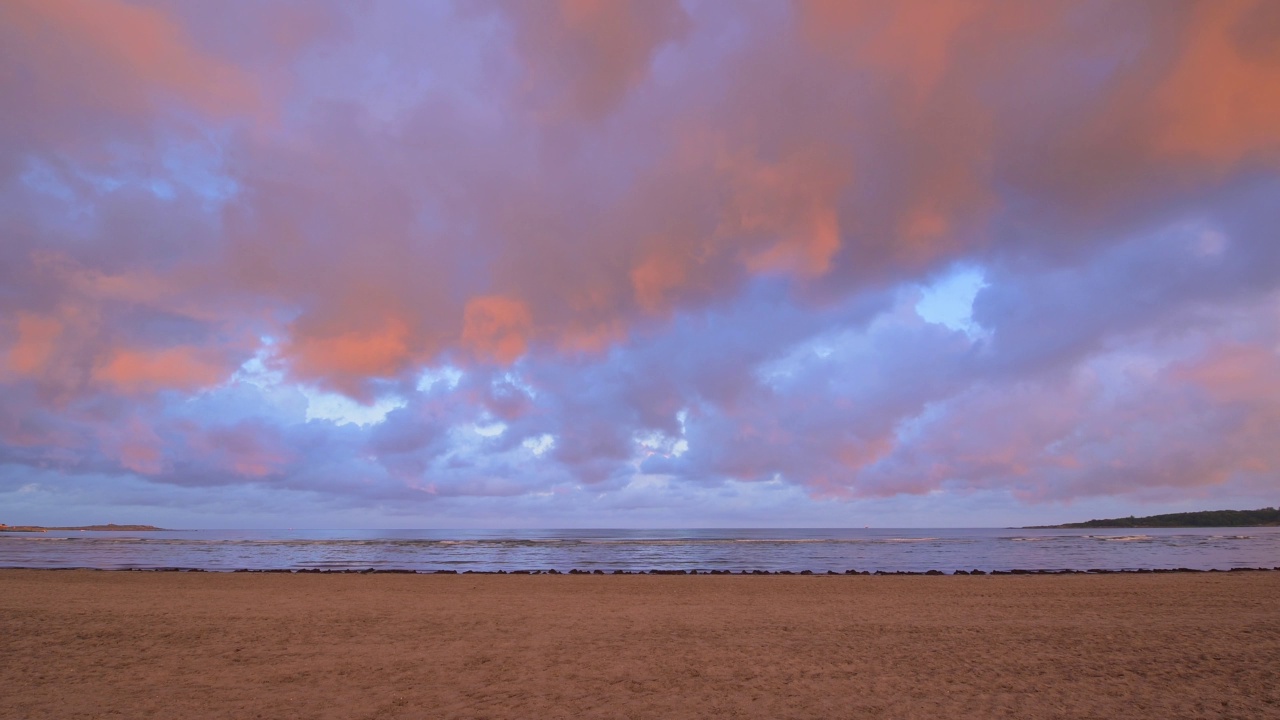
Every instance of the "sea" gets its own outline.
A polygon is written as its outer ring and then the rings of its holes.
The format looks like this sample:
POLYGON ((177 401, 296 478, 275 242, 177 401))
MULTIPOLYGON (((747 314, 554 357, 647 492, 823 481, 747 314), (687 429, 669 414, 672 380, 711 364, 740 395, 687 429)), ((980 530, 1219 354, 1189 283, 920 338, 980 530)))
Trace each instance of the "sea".
POLYGON ((198 530, 133 532, 51 531, 40 533, 0 533, 0 568, 23 568, 127 570, 179 569, 213 571, 275 570, 463 572, 612 571, 857 572, 1124 570, 1165 569, 1220 570, 1280 567, 1280 527, 1254 528, 1134 529, 735 529, 633 530, 574 529, 548 530, 198 530))

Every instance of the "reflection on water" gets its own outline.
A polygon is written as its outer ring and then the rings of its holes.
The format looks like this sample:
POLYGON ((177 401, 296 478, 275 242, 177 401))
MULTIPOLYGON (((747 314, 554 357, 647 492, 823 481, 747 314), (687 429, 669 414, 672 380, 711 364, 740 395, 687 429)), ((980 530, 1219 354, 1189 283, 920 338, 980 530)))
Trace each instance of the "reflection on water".
POLYGON ((1205 529, 1097 530, 921 529, 756 529, 459 531, 402 530, 348 531, 320 530, 220 530, 110 533, 100 532, 51 532, 40 534, 0 534, 0 567, 117 569, 175 567, 219 570, 284 568, 450 570, 630 570, 669 569, 727 570, 900 571, 951 570, 1192 568, 1201 570, 1280 566, 1280 528, 1209 528, 1205 529))

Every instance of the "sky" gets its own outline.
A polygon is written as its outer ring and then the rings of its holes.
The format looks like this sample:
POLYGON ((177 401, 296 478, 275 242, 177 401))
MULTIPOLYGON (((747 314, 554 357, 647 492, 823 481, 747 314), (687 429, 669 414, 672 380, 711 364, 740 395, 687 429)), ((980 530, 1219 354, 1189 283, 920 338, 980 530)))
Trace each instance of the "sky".
POLYGON ((285 1, 6 0, 0 4, 0 474, 0 522, 48 524, 115 522, 198 528, 883 527, 1005 526, 1202 509, 1274 506, 1280 497, 1280 2, 1256 1, 756 0, 285 1))

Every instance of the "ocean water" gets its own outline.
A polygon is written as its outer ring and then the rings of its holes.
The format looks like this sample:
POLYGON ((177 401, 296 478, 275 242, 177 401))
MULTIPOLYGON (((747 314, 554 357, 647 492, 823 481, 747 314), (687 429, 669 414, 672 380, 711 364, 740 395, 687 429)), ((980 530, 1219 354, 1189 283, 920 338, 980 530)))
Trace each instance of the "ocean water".
POLYGON ((217 571, 278 569, 458 571, 573 570, 817 571, 1038 570, 1228 569, 1280 566, 1280 528, 1220 528, 1216 529, 1031 530, 1017 529, 778 529, 444 531, 440 530, 220 530, 141 532, 52 531, 38 534, 0 533, 0 567, 127 569, 187 568, 217 571))

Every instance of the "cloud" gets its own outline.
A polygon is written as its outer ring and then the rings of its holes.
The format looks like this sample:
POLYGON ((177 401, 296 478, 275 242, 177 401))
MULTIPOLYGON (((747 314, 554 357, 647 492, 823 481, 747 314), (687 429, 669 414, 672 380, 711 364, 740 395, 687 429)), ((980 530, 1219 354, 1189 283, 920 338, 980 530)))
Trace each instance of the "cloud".
POLYGON ((1280 57, 1275 48, 1275 34, 1280 28, 1280 14, 1272 4, 1255 0, 1251 2, 1201 3, 1195 9, 1191 21, 1196 27, 1171 73, 1156 91, 1155 102, 1171 117, 1157 139, 1158 146, 1167 153, 1193 156, 1224 167, 1265 158, 1273 163, 1280 154, 1280 92, 1275 85, 1280 78, 1280 57))
POLYGON ((198 349, 183 347, 170 347, 155 354, 131 349, 116 350, 105 364, 94 369, 92 376, 94 380, 112 385, 122 393, 153 392, 159 389, 171 389, 190 392, 219 384, 226 376, 226 367, 215 360, 201 357, 198 349))
POLYGON ((104 146, 121 137, 143 142, 156 115, 175 105, 207 117, 224 118, 257 114, 265 108, 253 77, 234 64, 196 47, 188 30, 162 9, 109 0, 90 2, 82 0, 21 1, 6 4, 0 32, 0 58, 9 71, 0 77, 0 89, 10 110, 1 123, 6 141, 0 144, 0 166, 10 173, 29 152, 102 153, 104 146))
POLYGON ((1274 425, 1280 150, 1274 3, 759 2, 746 4, 564 1, 473 6, 230 2, 217 11, 177 3, 16 2, 0 11, 0 95, 13 110, 0 123, 0 460, 48 486, 52 474, 156 492, 209 499, 221 491, 386 513, 456 509, 484 517, 647 517, 656 506, 696 524, 718 497, 754 523, 768 514, 758 503, 785 502, 792 518, 848 502, 965 502, 980 495, 1042 504, 1086 498, 1146 498, 1265 489, 1276 465, 1265 430, 1274 425), (342 413, 320 407, 334 393, 347 399, 342 413), (951 289, 956 272, 981 280, 951 289), (451 382, 422 382, 447 368, 451 382))
POLYGON ((509 16, 517 49, 525 63, 525 84, 547 121, 578 119, 594 120, 615 109, 633 88, 648 77, 653 55, 667 42, 679 39, 687 31, 688 17, 676 0, 629 0, 606 2, 599 0, 552 0, 527 3, 509 3, 496 6, 509 16))
POLYGON ((526 352, 532 321, 528 308, 521 301, 499 296, 481 296, 470 299, 465 307, 461 342, 482 360, 491 359, 508 365, 526 352))

